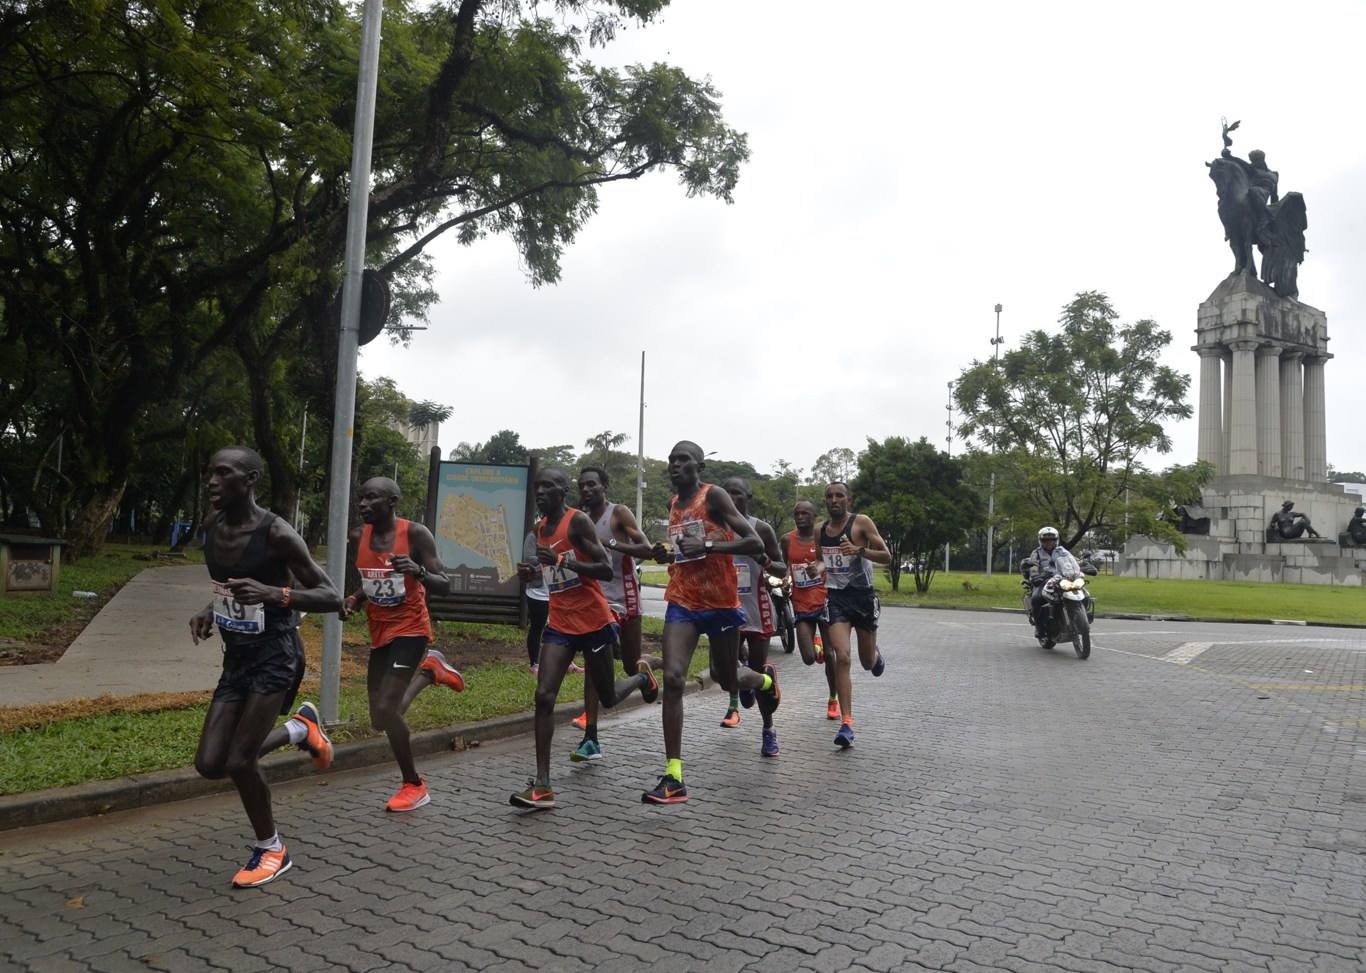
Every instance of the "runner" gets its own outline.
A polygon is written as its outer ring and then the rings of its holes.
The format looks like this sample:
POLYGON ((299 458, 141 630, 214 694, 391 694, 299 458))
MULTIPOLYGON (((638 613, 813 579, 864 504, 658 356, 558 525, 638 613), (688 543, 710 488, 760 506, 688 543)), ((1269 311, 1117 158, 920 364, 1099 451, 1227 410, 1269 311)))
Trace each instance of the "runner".
POLYGON ((873 521, 865 515, 849 512, 850 494, 847 485, 837 481, 828 485, 825 496, 828 519, 820 528, 821 558, 825 567, 828 619, 826 642, 827 665, 835 665, 835 681, 841 714, 841 725, 833 743, 846 750, 854 741, 850 649, 850 631, 856 631, 860 664, 876 677, 884 673, 885 663, 877 644, 876 633, 880 608, 873 586, 873 564, 889 564, 891 556, 873 521))
POLYGON ((332 761, 332 747, 313 704, 305 702, 285 725, 272 730, 277 715, 289 713, 304 672, 304 653, 295 609, 323 613, 338 610, 341 598, 331 581, 312 559, 305 544, 286 521, 257 505, 254 489, 264 470, 261 457, 248 447, 232 446, 219 450, 209 461, 207 494, 212 511, 205 520, 205 560, 213 585, 212 602, 189 620, 191 638, 196 645, 219 629, 223 644, 223 670, 205 719, 195 758, 197 773, 210 780, 231 776, 256 836, 249 862, 233 877, 233 887, 263 886, 281 876, 292 864, 273 819, 270 789, 259 767, 258 757, 288 743, 310 752, 318 768, 326 769, 332 761))
POLYGON ((783 555, 790 568, 793 585, 793 603, 799 652, 805 665, 823 664, 829 690, 826 715, 828 719, 839 720, 841 714, 836 685, 833 653, 828 656, 823 651, 828 619, 824 568, 815 529, 816 507, 811 501, 801 500, 793 507, 795 529, 783 537, 783 555))
POLYGON ((534 529, 526 534, 523 549, 523 563, 531 564, 532 568, 524 585, 528 619, 526 643, 529 661, 529 670, 532 675, 538 675, 541 640, 548 617, 549 607, 549 595, 544 576, 536 559, 537 546, 534 529))
POLYGON ((426 526, 397 517, 396 508, 401 495, 397 482, 385 477, 372 477, 362 485, 357 506, 364 526, 351 537, 357 544, 356 566, 363 586, 345 599, 340 615, 344 620, 365 605, 372 647, 366 672, 370 723, 386 734, 402 776, 401 786, 385 805, 391 813, 417 810, 431 801, 424 780, 417 772, 411 748, 411 733, 403 717, 414 699, 423 690, 437 682, 459 693, 464 690, 464 679, 439 651, 426 648, 433 635, 426 602, 426 590, 447 595, 451 585, 437 556, 434 537, 426 526))
POLYGON ((684 687, 692 658, 701 635, 708 635, 712 678, 729 693, 741 688, 765 694, 764 706, 776 710, 781 698, 774 667, 766 664, 763 674, 750 669, 738 670, 739 628, 744 622, 731 555, 761 555, 765 546, 747 519, 737 511, 727 491, 701 481, 705 455, 697 444, 684 440, 673 447, 668 459, 668 473, 676 493, 671 502, 669 532, 673 545, 672 556, 662 543, 655 546, 656 559, 670 563, 664 636, 664 685, 663 730, 667 765, 655 788, 642 794, 642 801, 661 805, 687 801, 681 756, 684 687))
MULTIPOLYGON (((587 514, 567 507, 564 501, 571 487, 568 475, 562 469, 548 468, 538 472, 534 484, 536 504, 542 515, 537 527, 537 558, 545 575, 550 595, 549 621, 543 633, 535 710, 536 772, 525 791, 511 795, 509 802, 518 807, 541 809, 556 807, 556 798, 549 782, 550 748, 554 730, 554 708, 562 680, 576 652, 583 650, 588 680, 593 681, 602 705, 610 709, 638 688, 647 703, 656 700, 660 688, 647 663, 639 661, 636 674, 616 682, 612 648, 618 640, 618 627, 599 585, 611 580, 613 567, 587 514)), ((517 568, 524 580, 531 575, 534 565, 523 561, 517 568)))
MULTIPOLYGON (((764 544, 764 551, 757 558, 739 554, 733 557, 741 606, 746 620, 739 631, 747 649, 746 664, 755 672, 763 672, 771 639, 775 632, 775 608, 768 590, 767 575, 786 577, 787 569, 773 528, 766 522, 749 515, 749 504, 752 499, 752 487, 744 477, 731 477, 722 484, 739 513, 746 518, 764 544)), ((761 697, 759 706, 763 724, 761 748, 761 756, 776 757, 780 753, 776 730, 773 726, 772 707, 761 697)), ((755 704, 755 694, 748 690, 740 690, 731 694, 727 712, 721 723, 724 728, 736 726, 740 723, 739 705, 749 708, 755 704)))
MULTIPOLYGON (((653 557, 653 547, 637 525, 634 515, 626 505, 609 502, 607 498, 608 474, 600 466, 585 466, 580 473, 578 484, 581 510, 594 522, 597 535, 611 559, 613 578, 600 586, 620 628, 620 653, 623 666, 627 673, 639 671, 637 663, 642 659, 642 628, 639 585, 635 570, 635 561, 653 557)), ((602 759, 602 753, 597 734, 599 700, 591 679, 585 683, 585 734, 581 743, 571 754, 570 760, 578 762, 602 759)), ((656 656, 645 659, 652 670, 662 669, 662 663, 656 656)))

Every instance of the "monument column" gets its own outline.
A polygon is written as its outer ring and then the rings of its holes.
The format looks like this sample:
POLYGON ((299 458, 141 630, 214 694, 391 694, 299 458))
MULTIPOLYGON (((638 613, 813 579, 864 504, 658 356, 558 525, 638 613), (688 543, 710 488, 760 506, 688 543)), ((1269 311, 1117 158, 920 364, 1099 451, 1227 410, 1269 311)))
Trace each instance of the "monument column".
POLYGON ((1240 340, 1229 343, 1233 353, 1232 412, 1230 422, 1229 475, 1256 475, 1258 471, 1257 417, 1255 353, 1259 343, 1254 340, 1240 340))
POLYGON ((1302 352, 1287 351, 1280 360, 1280 393, 1282 460, 1282 476, 1298 480, 1306 479, 1304 439, 1303 385, 1301 375, 1302 352))
POLYGON ((1219 470, 1219 475, 1227 475, 1230 471, 1230 453, 1232 441, 1233 389, 1233 361, 1231 351, 1226 347, 1222 350, 1223 372, 1222 446, 1222 460, 1219 470))
POLYGON ((1258 458, 1258 473, 1264 476, 1280 477, 1282 473, 1280 407, 1279 393, 1280 389, 1279 365, 1280 347, 1273 345, 1262 345, 1256 351, 1256 391, 1258 458))
POLYGON ((1321 483, 1327 478, 1324 367, 1327 358, 1322 356, 1306 356, 1304 363, 1303 386, 1304 440, 1306 479, 1321 483))
POLYGON ((1198 460, 1212 464, 1220 471, 1224 463, 1221 375, 1222 356, 1221 349, 1215 345, 1197 348, 1201 361, 1200 378, 1198 460))

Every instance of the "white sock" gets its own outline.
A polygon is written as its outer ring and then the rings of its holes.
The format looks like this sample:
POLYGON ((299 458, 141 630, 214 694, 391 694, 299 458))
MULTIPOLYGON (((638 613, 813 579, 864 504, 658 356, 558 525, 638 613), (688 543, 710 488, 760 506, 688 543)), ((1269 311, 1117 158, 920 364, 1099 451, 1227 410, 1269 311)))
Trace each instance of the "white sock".
POLYGON ((255 843, 255 847, 269 851, 282 851, 283 845, 278 830, 270 839, 258 839, 255 843))
POLYGON ((308 731, 308 727, 302 720, 295 718, 291 718, 283 725, 288 734, 289 743, 293 745, 298 745, 304 741, 307 737, 308 731))

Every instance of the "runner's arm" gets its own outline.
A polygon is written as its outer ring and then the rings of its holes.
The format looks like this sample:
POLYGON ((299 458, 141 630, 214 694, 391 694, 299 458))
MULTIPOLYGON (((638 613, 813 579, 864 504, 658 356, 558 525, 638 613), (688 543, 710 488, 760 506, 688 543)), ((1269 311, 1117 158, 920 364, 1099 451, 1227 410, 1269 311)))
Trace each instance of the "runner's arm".
MULTIPOLYGON (((332 612, 341 609, 342 599, 338 591, 326 574, 313 560, 302 538, 283 519, 278 518, 271 524, 267 544, 272 555, 285 561, 297 586, 289 586, 287 607, 307 612, 332 612)), ((266 585, 252 579, 229 579, 228 586, 241 604, 264 604, 276 607, 286 607, 285 588, 266 585)))
POLYGON ((766 573, 779 578, 787 576, 786 553, 779 545, 777 536, 771 525, 761 520, 756 528, 759 536, 764 545, 764 554, 767 560, 763 566, 766 573))
POLYGON ((617 504, 614 509, 613 522, 613 536, 616 543, 614 551, 629 556, 638 561, 650 559, 655 556, 655 546, 650 543, 647 537, 639 527, 631 510, 623 504, 617 504))
POLYGON ((193 644, 197 645, 201 641, 208 639, 214 634, 214 627, 213 606, 211 602, 204 609, 192 616, 189 622, 193 644))
POLYGON ((724 525, 731 529, 737 536, 735 540, 713 542, 710 553, 717 554, 739 554, 756 557, 764 552, 764 543, 749 522, 747 518, 739 513, 728 493, 719 487, 709 488, 706 502, 709 515, 713 521, 724 525))
POLYGON ((890 565, 892 557, 874 522, 867 515, 858 514, 851 535, 861 532, 861 555, 867 560, 879 565, 890 565))
POLYGON ((613 573, 610 559, 599 541, 594 525, 585 514, 577 510, 572 512, 572 517, 568 531, 568 536, 572 550, 561 560, 560 567, 600 581, 612 581, 613 573), (575 552, 585 552, 591 560, 579 561, 575 556, 575 552))
POLYGON ((400 556, 393 558, 392 565, 398 570, 415 577, 430 591, 438 595, 444 595, 450 593, 450 582, 438 557, 433 535, 424 525, 410 521, 408 527, 409 557, 400 556))

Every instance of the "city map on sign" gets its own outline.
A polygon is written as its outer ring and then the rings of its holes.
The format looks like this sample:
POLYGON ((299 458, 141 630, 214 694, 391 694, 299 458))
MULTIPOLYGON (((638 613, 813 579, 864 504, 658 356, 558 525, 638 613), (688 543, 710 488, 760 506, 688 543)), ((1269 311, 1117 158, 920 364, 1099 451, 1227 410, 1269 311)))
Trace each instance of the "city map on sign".
POLYGON ((515 574, 514 555, 506 524, 506 512, 502 506, 494 508, 484 505, 466 494, 446 494, 441 500, 437 521, 437 536, 459 545, 487 560, 496 568, 500 581, 515 574))

